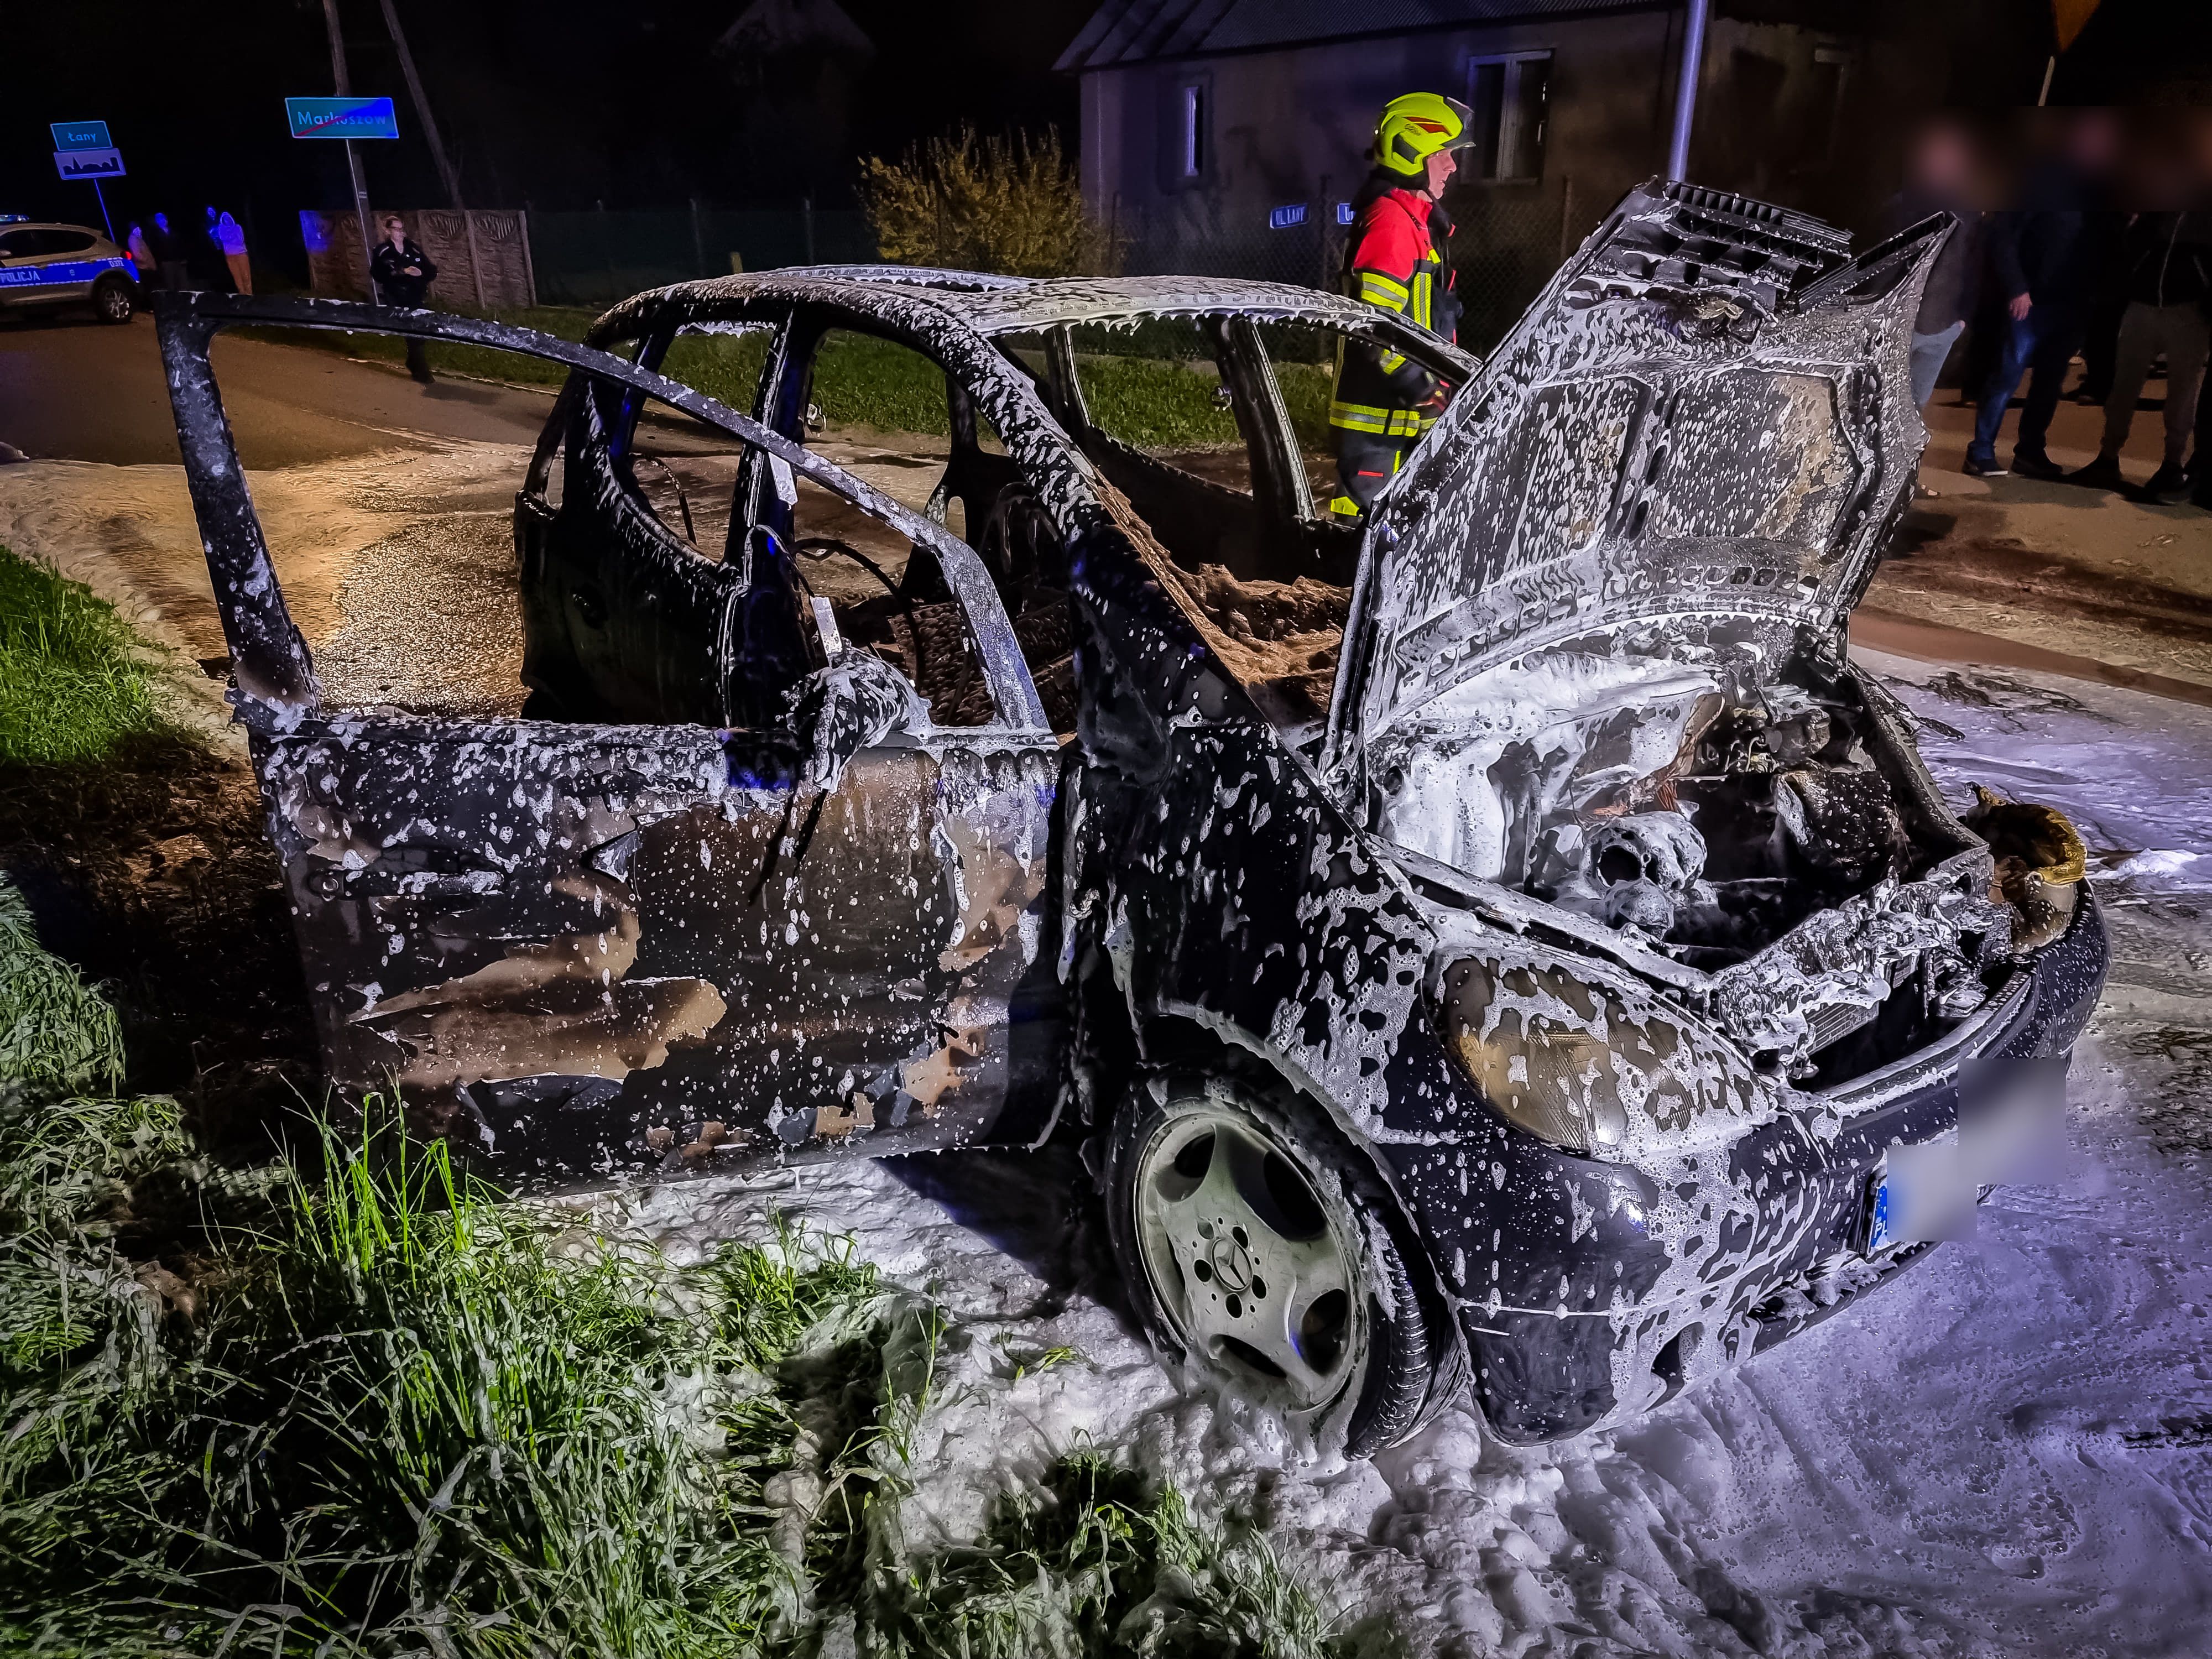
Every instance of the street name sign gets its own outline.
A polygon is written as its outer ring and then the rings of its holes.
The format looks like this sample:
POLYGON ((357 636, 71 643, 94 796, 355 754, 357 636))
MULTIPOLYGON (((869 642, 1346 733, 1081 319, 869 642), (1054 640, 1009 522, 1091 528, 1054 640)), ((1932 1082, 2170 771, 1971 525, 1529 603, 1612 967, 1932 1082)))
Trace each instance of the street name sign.
POLYGON ((397 139, 398 136, 394 103, 391 97, 338 96, 286 97, 285 101, 291 136, 296 138, 335 139, 397 139))

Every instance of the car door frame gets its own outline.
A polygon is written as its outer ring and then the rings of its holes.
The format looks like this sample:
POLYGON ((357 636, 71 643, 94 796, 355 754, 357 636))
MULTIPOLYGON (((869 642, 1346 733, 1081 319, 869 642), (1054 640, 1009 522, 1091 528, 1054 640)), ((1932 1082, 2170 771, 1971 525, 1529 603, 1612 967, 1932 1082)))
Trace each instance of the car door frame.
MULTIPOLYGON (((850 501, 933 551, 965 615, 998 719, 990 727, 934 731, 882 753, 929 751, 928 784, 955 806, 930 833, 963 930, 946 944, 944 965, 970 1024, 957 1056, 918 1055, 953 1110, 930 1114, 925 1144, 951 1144, 983 1133, 1005 1103, 1009 1073, 1006 1023, 1015 986, 1036 963, 1045 930, 1022 919, 1042 908, 1059 749, 987 568, 967 544, 761 424, 696 392, 607 353, 501 324, 331 301, 261 300, 231 295, 161 294, 155 309, 190 487, 234 665, 234 702, 247 732, 287 866, 301 865, 301 846, 286 846, 279 789, 302 781, 299 767, 281 779, 277 754, 319 743, 331 764, 362 742, 370 723, 356 715, 325 718, 307 646, 289 614, 244 478, 207 355, 215 333, 241 323, 287 325, 459 340, 561 362, 585 374, 622 384, 725 431, 850 501), (996 1049, 980 1057, 973 1036, 977 1014, 1000 1021, 996 1049), (957 1061, 972 1060, 983 1085, 963 1096, 957 1061), (969 854, 980 846, 996 885, 977 883, 969 854)), ((607 881, 620 888, 641 835, 705 799, 684 795, 684 779, 714 768, 709 750, 726 763, 728 793, 773 791, 775 768, 790 762, 740 734, 682 726, 672 728, 574 726, 520 734, 577 750, 584 777, 611 779, 621 810, 571 826, 578 871, 563 890, 592 917, 604 917, 607 881), (594 744, 614 758, 592 758, 594 744)), ((809 1111, 797 1134, 781 1126, 793 1118, 779 1098, 767 1124, 786 1147, 861 1144, 853 1111, 809 1111)), ((781 855, 801 860, 823 801, 817 797, 811 817, 792 834, 797 815, 785 804, 785 834, 769 844, 762 884, 781 855)), ((332 872, 374 862, 345 852, 346 825, 307 801, 329 842, 319 854, 332 872)), ((620 924, 569 918, 561 950, 606 950, 620 924)), ((686 1125, 662 1124, 665 1141, 629 1141, 667 1157, 699 1150, 708 1118, 686 1125)), ((366 1011, 337 1011, 326 999, 316 1010, 330 1051, 337 1023, 366 1011)), ((494 732, 532 722, 446 722, 494 732)), ((481 873, 420 872, 428 886, 481 873)), ((595 1166, 603 1171, 622 1161, 603 1143, 595 1166)), ((535 972, 547 946, 525 948, 535 972)), ((313 896, 295 883, 295 908, 313 896)), ((515 775, 518 803, 530 777, 515 775)), ((592 801, 570 815, 591 819, 592 801)), ((295 810, 290 838, 301 839, 295 810)), ((693 994, 693 1013, 708 1001, 693 994)), ((446 986, 481 977, 481 969, 446 986)))

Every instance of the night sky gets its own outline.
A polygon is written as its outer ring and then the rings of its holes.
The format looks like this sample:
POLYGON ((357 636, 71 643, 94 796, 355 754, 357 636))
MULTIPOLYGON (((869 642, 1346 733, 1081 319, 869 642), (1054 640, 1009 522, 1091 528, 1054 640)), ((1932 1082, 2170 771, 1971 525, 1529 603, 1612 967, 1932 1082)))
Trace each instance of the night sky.
MULTIPOLYGON (((804 55, 765 85, 744 85, 746 65, 714 50, 746 0, 398 0, 398 9, 471 205, 574 209, 679 206, 694 196, 708 205, 787 205, 809 194, 822 206, 849 205, 857 161, 971 120, 988 131, 1055 125, 1073 142, 1077 87, 1050 68, 1096 0, 974 0, 927 7, 905 0, 845 0, 844 12, 875 45, 873 59, 830 69, 804 55)), ((210 200, 249 210, 264 224, 289 221, 301 206, 342 206, 347 198, 339 145, 289 137, 282 97, 332 90, 321 0, 46 0, 9 9, 6 99, 0 102, 0 210, 98 222, 90 187, 56 177, 48 122, 104 118, 130 172, 107 189, 117 215, 191 209, 210 200)), ((445 199, 374 0, 340 0, 355 91, 394 96, 403 138, 362 147, 379 205, 441 206, 445 199)))
MULTIPOLYGON (((895 152, 965 119, 990 132, 1057 125, 1073 145, 1078 88, 1050 68, 1097 0, 844 0, 844 12, 874 44, 873 58, 823 69, 803 53, 763 79, 714 44, 748 7, 737 0, 396 0, 471 205, 568 209, 703 206, 848 206, 860 155, 895 152)), ((0 210, 97 222, 91 188, 55 176, 47 122, 105 118, 131 172, 109 190, 118 216, 218 203, 247 216, 262 258, 299 257, 296 210, 347 204, 339 145, 290 139, 281 98, 332 90, 321 0, 27 0, 10 8, 5 33, 6 96, 0 102, 0 210)), ((2199 101, 2212 95, 2212 4, 2109 0, 2059 69, 2053 101, 2199 101)), ((403 138, 362 147, 378 206, 433 207, 445 201, 374 0, 341 0, 356 90, 395 96, 403 138)), ((1979 7, 2039 20, 1954 54, 1954 97, 1972 103, 2036 80, 2049 25, 2046 0, 1978 0, 1979 7), (1992 40, 2010 35, 2021 62, 1996 64, 1992 40)), ((1771 0, 1721 0, 1723 9, 1778 9, 1771 0)), ((777 0, 772 10, 804 11, 807 0, 777 0)))

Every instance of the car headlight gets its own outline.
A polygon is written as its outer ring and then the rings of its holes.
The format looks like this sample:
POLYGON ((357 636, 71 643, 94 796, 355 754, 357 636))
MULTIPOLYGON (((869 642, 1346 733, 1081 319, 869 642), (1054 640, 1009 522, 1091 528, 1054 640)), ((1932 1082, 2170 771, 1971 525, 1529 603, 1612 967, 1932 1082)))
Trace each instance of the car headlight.
POLYGON ((1717 1113, 1739 1119, 1753 1115, 1759 1103, 1758 1085, 1745 1066, 1653 1006, 1640 1006, 1559 965, 1462 958, 1446 968, 1438 988, 1438 1016, 1447 1048, 1462 1071, 1500 1115, 1553 1146, 1581 1153, 1616 1155, 1651 1133, 1680 1134, 1717 1113))

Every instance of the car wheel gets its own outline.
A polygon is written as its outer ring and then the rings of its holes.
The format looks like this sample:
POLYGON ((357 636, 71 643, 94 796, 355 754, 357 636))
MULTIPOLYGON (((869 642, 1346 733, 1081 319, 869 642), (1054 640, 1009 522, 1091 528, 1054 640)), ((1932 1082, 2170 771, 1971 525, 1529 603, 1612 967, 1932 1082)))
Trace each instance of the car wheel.
POLYGON ((1347 1456, 1364 1456, 1409 1437, 1455 1392, 1464 1376, 1457 1345, 1413 1224, 1375 1167, 1321 1111, 1299 1097, 1214 1079, 1158 1075, 1139 1079, 1115 1116, 1106 1170, 1109 1233, 1134 1308, 1163 1358, 1274 1413, 1324 1445, 1340 1444, 1347 1456))
POLYGON ((125 324, 131 320, 135 308, 134 296, 131 284, 119 277, 110 276, 100 281, 94 289, 92 301, 94 311, 101 322, 112 325, 125 324))

